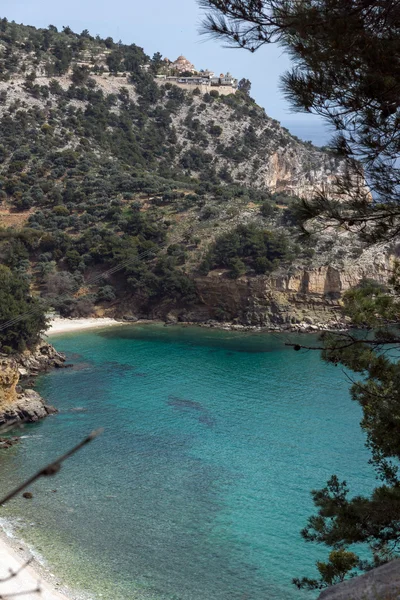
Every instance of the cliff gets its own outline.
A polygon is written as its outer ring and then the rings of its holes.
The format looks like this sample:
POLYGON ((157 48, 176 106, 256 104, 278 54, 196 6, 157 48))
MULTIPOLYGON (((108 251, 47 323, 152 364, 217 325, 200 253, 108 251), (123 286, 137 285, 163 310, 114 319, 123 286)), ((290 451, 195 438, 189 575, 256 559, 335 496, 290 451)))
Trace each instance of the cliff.
POLYGON ((116 306, 111 309, 108 314, 121 318, 140 318, 161 319, 171 322, 177 321, 238 327, 260 327, 278 330, 310 331, 331 328, 348 327, 349 321, 343 316, 341 299, 344 292, 358 285, 362 280, 370 279, 386 285, 392 273, 393 257, 384 247, 367 249, 358 259, 313 266, 293 266, 288 269, 281 269, 271 275, 244 275, 236 279, 230 278, 226 270, 213 270, 206 276, 195 276, 193 280, 198 292, 198 300, 190 305, 180 305, 173 301, 161 302, 147 312, 142 310, 135 297, 128 296, 116 306))
POLYGON ((32 352, 26 352, 21 355, 11 356, 0 355, 0 425, 21 421, 26 422, 34 422, 56 411, 53 407, 47 405, 37 392, 31 389, 22 387, 21 383, 29 377, 35 376, 53 367, 61 367, 65 359, 60 353, 56 352, 54 348, 48 344, 43 342, 32 352))

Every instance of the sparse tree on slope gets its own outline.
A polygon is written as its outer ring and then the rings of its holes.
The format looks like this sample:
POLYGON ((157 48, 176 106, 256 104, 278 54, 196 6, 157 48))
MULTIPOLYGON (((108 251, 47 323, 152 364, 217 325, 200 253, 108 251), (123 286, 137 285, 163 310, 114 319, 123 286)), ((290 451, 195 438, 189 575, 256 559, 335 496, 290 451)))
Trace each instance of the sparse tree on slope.
POLYGON ((250 95, 251 85, 251 83, 249 79, 243 78, 238 82, 238 89, 248 96, 250 95))

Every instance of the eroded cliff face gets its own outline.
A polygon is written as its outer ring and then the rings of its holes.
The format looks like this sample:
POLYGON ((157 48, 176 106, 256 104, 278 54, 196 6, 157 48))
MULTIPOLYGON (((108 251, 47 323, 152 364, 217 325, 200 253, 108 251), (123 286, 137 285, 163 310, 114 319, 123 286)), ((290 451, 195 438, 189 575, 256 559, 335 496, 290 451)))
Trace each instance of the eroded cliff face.
POLYGON ((209 319, 216 319, 241 325, 277 328, 305 329, 310 328, 341 327, 347 324, 341 308, 341 297, 345 291, 356 286, 366 277, 383 284, 387 283, 392 271, 392 258, 383 254, 370 252, 357 261, 338 266, 325 265, 313 268, 296 268, 270 276, 242 277, 236 280, 229 279, 225 273, 215 271, 204 277, 195 278, 202 304, 184 313, 183 318, 189 321, 205 321, 209 319))
POLYGON ((156 305, 149 311, 142 311, 131 295, 106 314, 131 321, 141 319, 160 319, 170 323, 180 321, 216 325, 223 323, 225 327, 261 327, 276 330, 284 330, 288 329, 298 331, 317 330, 348 327, 351 323, 342 310, 342 295, 348 290, 358 285, 362 280, 369 279, 385 285, 393 273, 393 257, 384 249, 369 248, 357 259, 349 259, 341 264, 322 265, 306 267, 293 266, 288 269, 275 272, 269 276, 243 276, 237 279, 229 278, 226 270, 214 270, 207 275, 193 278, 196 284, 199 300, 192 306, 183 306, 171 299, 156 305))
POLYGON ((17 393, 16 388, 19 381, 20 373, 19 375, 17 361, 14 359, 5 357, 0 359, 0 412, 3 412, 15 403, 17 399, 17 393))
POLYGON ((327 153, 323 153, 312 147, 308 148, 301 144, 295 144, 279 148, 265 162, 260 170, 261 183, 268 189, 280 192, 284 192, 303 197, 309 198, 315 195, 316 190, 331 188, 339 174, 343 173, 344 165, 337 158, 327 153))
POLYGON ((20 384, 23 379, 36 375, 54 366, 62 366, 65 359, 61 354, 57 353, 53 347, 46 343, 42 343, 32 352, 27 352, 18 356, 12 356, 0 355, 0 425, 17 421, 34 422, 57 410, 47 405, 37 392, 31 389, 24 389, 20 384))

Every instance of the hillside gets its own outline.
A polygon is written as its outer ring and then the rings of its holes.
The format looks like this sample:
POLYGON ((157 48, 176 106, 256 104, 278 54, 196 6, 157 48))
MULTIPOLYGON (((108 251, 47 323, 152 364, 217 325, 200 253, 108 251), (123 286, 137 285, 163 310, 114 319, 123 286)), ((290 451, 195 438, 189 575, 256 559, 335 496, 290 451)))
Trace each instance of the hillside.
POLYGON ((67 27, 59 33, 54 26, 40 30, 2 20, 0 29, 0 261, 29 283, 33 292, 63 315, 84 316, 92 313, 205 321, 211 319, 256 325, 310 323, 330 320, 342 291, 366 276, 385 281, 390 263, 388 248, 365 250, 350 235, 329 230, 307 242, 300 240, 296 224, 296 206, 301 196, 310 197, 320 186, 329 186, 345 167, 333 153, 300 141, 272 119, 243 91, 220 95, 218 86, 203 94, 197 86, 180 87, 156 76, 166 68, 158 53, 150 59, 141 48, 91 36, 87 30, 77 35, 67 27), (99 276, 110 269, 115 271, 104 277, 99 276))

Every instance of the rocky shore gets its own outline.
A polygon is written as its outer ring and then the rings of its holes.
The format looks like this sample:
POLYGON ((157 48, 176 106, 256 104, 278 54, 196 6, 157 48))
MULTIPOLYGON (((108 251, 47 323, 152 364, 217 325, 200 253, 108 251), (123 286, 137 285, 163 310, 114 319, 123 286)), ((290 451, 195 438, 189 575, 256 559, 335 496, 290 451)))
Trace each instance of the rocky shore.
POLYGON ((37 421, 57 411, 54 407, 48 406, 38 393, 30 387, 35 376, 47 371, 52 368, 60 368, 64 366, 65 356, 57 352, 48 342, 42 342, 32 351, 27 351, 19 355, 8 356, 0 353, 0 426, 13 423, 22 422, 28 423, 37 421))
POLYGON ((230 331, 247 332, 282 333, 321 333, 325 331, 346 331, 352 327, 351 323, 347 318, 337 319, 332 319, 324 322, 312 321, 303 321, 296 323, 287 323, 275 324, 271 323, 264 325, 253 325, 237 323, 236 321, 220 321, 209 319, 204 321, 192 320, 187 320, 170 313, 163 318, 159 317, 152 318, 127 315, 122 316, 115 324, 144 324, 159 323, 168 326, 178 325, 185 326, 190 326, 230 331))

